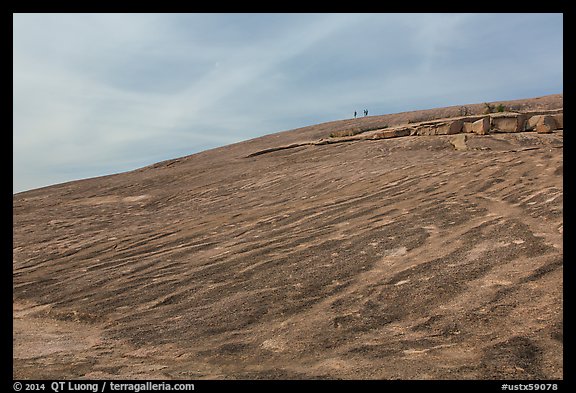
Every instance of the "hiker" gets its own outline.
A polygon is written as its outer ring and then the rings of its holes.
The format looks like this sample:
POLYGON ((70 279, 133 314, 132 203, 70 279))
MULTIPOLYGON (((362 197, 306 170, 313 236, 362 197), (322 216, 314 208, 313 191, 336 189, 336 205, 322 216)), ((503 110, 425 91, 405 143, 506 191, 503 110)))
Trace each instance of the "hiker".
POLYGON ((368 111, 366 108, 364 111, 364 116, 367 116, 368 115, 368 111))
POLYGON ((354 118, 356 118, 357 114, 356 110, 355 112, 354 110, 354 118))

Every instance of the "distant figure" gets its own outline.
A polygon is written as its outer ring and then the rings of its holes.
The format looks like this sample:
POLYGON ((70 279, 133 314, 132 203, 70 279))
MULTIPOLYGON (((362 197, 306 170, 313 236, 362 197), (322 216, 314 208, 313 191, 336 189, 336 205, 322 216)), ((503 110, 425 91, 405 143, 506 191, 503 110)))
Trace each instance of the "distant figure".
POLYGON ((366 108, 364 111, 364 116, 367 116, 368 115, 368 111, 366 108))
POLYGON ((357 114, 356 110, 355 112, 354 110, 354 118, 356 118, 357 114))

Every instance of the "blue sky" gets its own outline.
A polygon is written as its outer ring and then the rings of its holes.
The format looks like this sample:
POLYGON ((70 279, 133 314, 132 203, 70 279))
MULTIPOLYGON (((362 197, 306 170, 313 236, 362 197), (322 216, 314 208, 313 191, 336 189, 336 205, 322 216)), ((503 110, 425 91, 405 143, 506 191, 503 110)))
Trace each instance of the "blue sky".
POLYGON ((164 160, 276 132, 349 117, 367 107, 372 115, 463 104, 541 96, 563 92, 563 15, 555 14, 256 14, 13 14, 13 193, 67 181, 127 171, 164 160))

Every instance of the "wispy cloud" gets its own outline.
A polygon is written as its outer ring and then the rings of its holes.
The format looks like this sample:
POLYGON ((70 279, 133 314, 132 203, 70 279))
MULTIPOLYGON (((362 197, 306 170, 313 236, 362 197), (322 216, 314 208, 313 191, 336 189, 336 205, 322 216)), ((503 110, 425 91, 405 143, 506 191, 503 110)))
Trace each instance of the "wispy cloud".
POLYGON ((556 93, 562 89, 562 14, 139 14, 15 14, 13 48, 14 192, 63 181, 121 171, 253 137, 319 122, 349 117, 353 110, 369 107, 371 115, 433 106, 556 93))

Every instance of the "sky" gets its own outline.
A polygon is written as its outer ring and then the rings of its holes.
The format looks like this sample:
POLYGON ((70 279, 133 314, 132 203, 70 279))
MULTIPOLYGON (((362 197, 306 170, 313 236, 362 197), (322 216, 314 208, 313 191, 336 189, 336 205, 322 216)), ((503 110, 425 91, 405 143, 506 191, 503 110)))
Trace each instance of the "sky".
POLYGON ((289 14, 164 14, 25 14, 13 14, 13 193, 79 179, 124 172, 162 161, 281 131, 352 117, 366 109, 373 115, 439 107, 534 97, 563 92, 563 14, 387 14, 383 13, 289 14))

